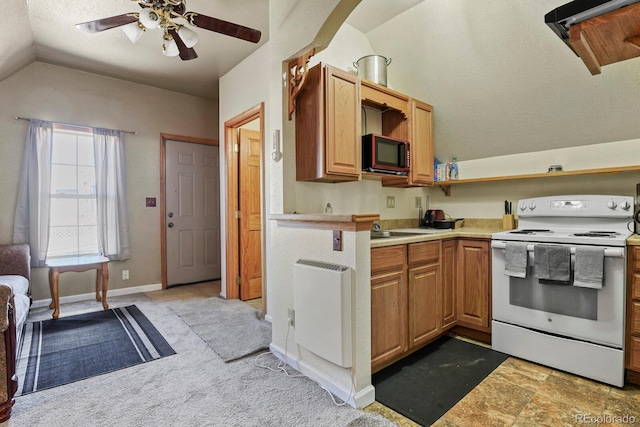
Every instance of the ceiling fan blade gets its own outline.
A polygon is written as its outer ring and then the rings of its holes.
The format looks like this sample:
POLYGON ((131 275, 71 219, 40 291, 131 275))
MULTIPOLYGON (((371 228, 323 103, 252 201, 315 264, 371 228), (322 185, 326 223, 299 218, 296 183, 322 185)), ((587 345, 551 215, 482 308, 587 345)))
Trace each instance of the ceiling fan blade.
POLYGON ((182 16, 191 24, 198 27, 230 36, 251 42, 258 43, 261 37, 261 31, 215 18, 193 12, 187 12, 182 16))
POLYGON ((182 60, 191 60, 197 58, 198 56, 194 49, 187 47, 175 29, 169 29, 168 31, 175 41, 179 51, 179 55, 182 60))
POLYGON ((76 24, 77 28, 89 33, 95 33, 133 23, 138 21, 138 15, 130 13, 131 14, 126 14, 109 17, 83 23, 76 24))

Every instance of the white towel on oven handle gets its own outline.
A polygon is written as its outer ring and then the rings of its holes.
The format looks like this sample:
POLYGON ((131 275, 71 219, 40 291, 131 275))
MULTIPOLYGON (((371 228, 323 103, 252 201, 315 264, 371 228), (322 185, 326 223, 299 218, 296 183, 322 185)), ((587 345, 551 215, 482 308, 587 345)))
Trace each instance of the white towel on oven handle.
POLYGON ((581 247, 577 246, 575 250, 575 255, 574 286, 601 289, 603 286, 604 272, 604 248, 596 247, 581 247))

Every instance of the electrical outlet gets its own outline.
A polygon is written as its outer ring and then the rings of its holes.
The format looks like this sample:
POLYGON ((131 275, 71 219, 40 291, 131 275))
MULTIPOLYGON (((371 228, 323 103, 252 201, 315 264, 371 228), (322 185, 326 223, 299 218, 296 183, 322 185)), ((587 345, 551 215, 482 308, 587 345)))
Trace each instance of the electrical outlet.
POLYGON ((290 308, 288 310, 288 322, 290 325, 295 327, 295 310, 290 308))
POLYGON ((422 206, 422 197, 418 196, 416 196, 415 199, 415 207, 418 208, 422 206))
POLYGON ((387 208, 395 208, 395 197, 393 196, 387 196, 387 208))
POLYGON ((122 280, 129 280, 129 270, 122 270, 122 280))

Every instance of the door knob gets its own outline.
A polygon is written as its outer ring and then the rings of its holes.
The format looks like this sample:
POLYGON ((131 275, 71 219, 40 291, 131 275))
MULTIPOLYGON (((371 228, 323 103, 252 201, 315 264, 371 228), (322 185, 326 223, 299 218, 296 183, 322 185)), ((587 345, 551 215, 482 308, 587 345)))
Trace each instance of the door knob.
POLYGON ((169 212, 168 215, 169 218, 173 218, 174 215, 173 212, 169 212))
POLYGON ((174 223, 170 222, 169 224, 168 222, 168 227, 171 228, 175 227, 174 226, 174 223))

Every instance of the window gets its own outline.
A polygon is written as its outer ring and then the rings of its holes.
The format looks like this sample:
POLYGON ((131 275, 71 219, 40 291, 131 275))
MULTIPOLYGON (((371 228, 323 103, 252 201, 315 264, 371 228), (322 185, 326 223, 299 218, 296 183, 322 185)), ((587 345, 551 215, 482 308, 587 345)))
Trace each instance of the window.
POLYGON ((98 241, 96 195, 96 174, 95 170, 93 133, 91 128, 73 127, 55 124, 53 128, 51 163, 51 187, 49 241, 47 249, 47 258, 64 256, 98 254, 98 241))

